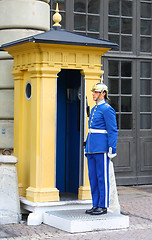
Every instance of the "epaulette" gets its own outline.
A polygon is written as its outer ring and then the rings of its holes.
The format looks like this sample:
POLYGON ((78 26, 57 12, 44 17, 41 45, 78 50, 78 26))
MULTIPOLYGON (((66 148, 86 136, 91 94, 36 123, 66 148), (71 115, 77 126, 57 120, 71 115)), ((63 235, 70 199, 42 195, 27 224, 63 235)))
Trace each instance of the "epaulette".
POLYGON ((107 108, 110 107, 110 106, 107 102, 105 105, 107 108))

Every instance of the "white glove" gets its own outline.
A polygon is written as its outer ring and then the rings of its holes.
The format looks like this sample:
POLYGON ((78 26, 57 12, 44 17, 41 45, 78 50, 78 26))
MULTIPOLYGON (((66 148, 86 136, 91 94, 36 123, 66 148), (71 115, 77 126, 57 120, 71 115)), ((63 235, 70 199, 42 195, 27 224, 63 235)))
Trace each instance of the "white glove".
POLYGON ((115 157, 117 154, 118 153, 112 154, 112 147, 109 147, 108 157, 111 159, 115 157))
POLYGON ((108 157, 111 159, 115 157, 117 154, 115 153, 116 154, 112 154, 108 153, 108 157))

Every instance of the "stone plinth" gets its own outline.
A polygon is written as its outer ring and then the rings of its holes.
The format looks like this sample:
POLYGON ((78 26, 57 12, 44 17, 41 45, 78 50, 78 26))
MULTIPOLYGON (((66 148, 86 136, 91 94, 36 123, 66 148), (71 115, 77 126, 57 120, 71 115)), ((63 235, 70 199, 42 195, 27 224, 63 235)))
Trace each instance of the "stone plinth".
POLYGON ((18 188, 17 171, 15 165, 16 162, 17 164, 17 158, 13 156, 0 155, 0 224, 18 223, 20 219, 20 206, 18 188))

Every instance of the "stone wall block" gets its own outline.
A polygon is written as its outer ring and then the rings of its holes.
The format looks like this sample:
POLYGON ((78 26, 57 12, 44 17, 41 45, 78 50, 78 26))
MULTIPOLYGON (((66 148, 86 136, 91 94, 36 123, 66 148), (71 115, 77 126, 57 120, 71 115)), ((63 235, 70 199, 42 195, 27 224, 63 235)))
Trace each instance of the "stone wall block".
POLYGON ((35 29, 42 30, 46 31, 50 29, 50 9, 49 4, 44 1, 40 1, 30 0, 29 1, 25 0, 13 0, 11 1, 7 0, 5 0, 0 1, 0 29, 21 28, 35 29))
POLYGON ((13 75, 11 73, 13 70, 13 60, 1 60, 0 63, 0 88, 13 88, 14 86, 13 75))
POLYGON ((0 149, 3 149, 8 148, 13 149, 14 144, 13 141, 14 137, 13 139, 14 135, 14 121, 12 120, 0 120, 0 149))
POLYGON ((0 155, 0 224, 19 223, 20 217, 21 217, 20 212, 20 206, 19 197, 18 186, 17 171, 15 165, 16 161, 17 163, 17 158, 13 156, 6 156, 0 155))
MULTIPOLYGON (((45 32, 43 31, 38 30, 22 29, 4 29, 6 30, 2 29, 4 30, 0 30, 0 47, 3 44, 14 41, 24 38, 34 35, 39 34, 45 32)), ((12 56, 10 55, 5 51, 0 51, 0 59, 9 59, 11 58, 12 60, 12 56)))
POLYGON ((14 93, 13 89, 9 89, 11 90, 0 90, 0 119, 10 119, 14 117, 14 93))

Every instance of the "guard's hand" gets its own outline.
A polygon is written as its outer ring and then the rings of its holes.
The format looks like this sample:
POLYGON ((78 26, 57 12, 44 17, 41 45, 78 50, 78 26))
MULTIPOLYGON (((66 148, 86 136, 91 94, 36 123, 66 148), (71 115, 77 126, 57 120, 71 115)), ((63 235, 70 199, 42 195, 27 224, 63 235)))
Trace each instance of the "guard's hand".
POLYGON ((118 154, 116 153, 112 154, 112 147, 109 147, 108 157, 111 159, 112 159, 118 154))
POLYGON ((117 154, 116 153, 114 154, 108 153, 108 157, 111 159, 114 159, 112 158, 116 157, 117 154))

